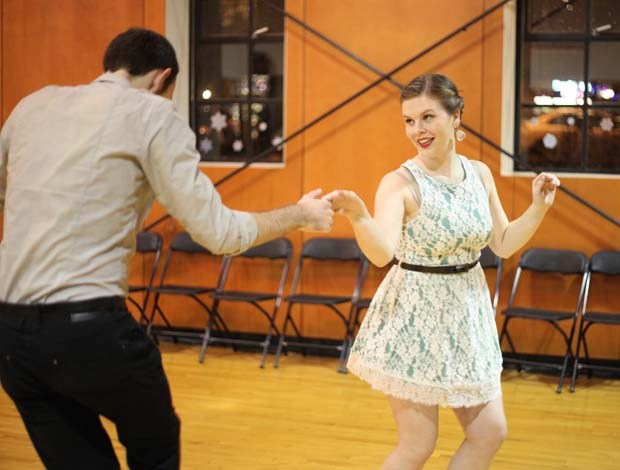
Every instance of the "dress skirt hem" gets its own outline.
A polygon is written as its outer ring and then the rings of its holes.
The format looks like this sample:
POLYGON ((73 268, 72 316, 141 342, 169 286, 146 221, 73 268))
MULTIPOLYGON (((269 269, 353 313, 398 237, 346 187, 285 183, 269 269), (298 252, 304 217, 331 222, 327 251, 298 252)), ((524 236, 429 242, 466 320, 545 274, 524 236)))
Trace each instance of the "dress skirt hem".
POLYGON ((364 363, 358 356, 353 354, 349 359, 347 366, 349 371, 371 385, 372 389, 379 391, 399 399, 406 400, 426 406, 440 406, 453 408, 472 407, 485 404, 501 396, 501 369, 496 380, 489 383, 448 387, 432 384, 420 384, 387 374, 364 363))

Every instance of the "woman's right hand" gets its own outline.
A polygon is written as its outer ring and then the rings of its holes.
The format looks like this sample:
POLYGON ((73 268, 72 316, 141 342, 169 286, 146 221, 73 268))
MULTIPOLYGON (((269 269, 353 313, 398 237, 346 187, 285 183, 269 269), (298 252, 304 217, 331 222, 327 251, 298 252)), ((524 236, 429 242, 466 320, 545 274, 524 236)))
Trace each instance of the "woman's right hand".
POLYGON ((341 190, 335 190, 323 196, 323 200, 329 201, 332 205, 333 210, 337 213, 344 215, 351 220, 357 220, 365 217, 369 217, 368 211, 362 199, 353 191, 339 189, 341 190))

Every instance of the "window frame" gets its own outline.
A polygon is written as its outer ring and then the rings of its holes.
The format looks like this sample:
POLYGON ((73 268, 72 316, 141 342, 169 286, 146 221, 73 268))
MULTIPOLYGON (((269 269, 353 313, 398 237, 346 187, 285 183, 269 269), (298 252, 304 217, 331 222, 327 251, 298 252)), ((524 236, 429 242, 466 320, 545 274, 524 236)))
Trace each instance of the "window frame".
MULTIPOLYGON (((521 115, 522 109, 542 107, 538 104, 521 104, 521 72, 523 47, 527 42, 534 43, 570 42, 582 44, 584 48, 584 83, 589 83, 589 53, 590 45, 595 42, 620 42, 620 34, 607 34, 593 37, 590 30, 591 16, 591 0, 585 0, 585 28, 583 33, 526 33, 526 24, 527 4, 533 0, 517 0, 504 5, 503 67, 502 98, 502 148, 509 150, 518 157, 520 153, 520 135, 521 115)), ((588 123, 588 110, 600 108, 617 108, 620 112, 620 103, 588 103, 587 94, 582 105, 570 105, 569 107, 581 109, 584 116, 581 131, 586 138, 582 138, 581 165, 579 169, 557 169, 549 167, 531 166, 538 171, 551 171, 563 177, 586 178, 620 178, 620 170, 603 171, 587 169, 588 123)), ((532 176, 534 172, 519 167, 519 161, 501 154, 500 174, 504 176, 532 176)), ((550 105, 544 107, 555 108, 567 107, 569 105, 550 105)))

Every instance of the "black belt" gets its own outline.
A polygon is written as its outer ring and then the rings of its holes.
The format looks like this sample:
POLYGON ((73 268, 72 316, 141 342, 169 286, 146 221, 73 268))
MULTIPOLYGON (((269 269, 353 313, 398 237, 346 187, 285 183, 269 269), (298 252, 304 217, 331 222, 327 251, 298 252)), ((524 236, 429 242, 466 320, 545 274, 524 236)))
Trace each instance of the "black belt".
POLYGON ((430 266, 416 265, 407 263, 399 261, 397 265, 403 269, 420 272, 426 273, 445 274, 456 274, 465 272, 470 270, 476 266, 479 262, 479 259, 471 263, 462 265, 444 266, 430 266))
POLYGON ((80 322, 93 320, 112 313, 124 312, 126 309, 124 298, 116 296, 95 298, 81 301, 51 303, 47 304, 17 304, 0 302, 0 316, 16 318, 34 318, 44 320, 55 320, 71 322, 80 322))

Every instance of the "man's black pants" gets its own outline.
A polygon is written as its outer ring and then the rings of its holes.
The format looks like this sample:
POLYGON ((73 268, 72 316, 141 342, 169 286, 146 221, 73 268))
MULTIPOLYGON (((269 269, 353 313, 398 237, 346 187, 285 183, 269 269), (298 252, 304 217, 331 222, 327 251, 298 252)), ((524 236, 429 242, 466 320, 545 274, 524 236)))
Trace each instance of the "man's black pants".
POLYGON ((48 470, 97 469, 120 469, 119 464, 108 436, 101 424, 99 415, 103 415, 115 423, 120 441, 127 448, 127 459, 130 469, 178 469, 180 458, 179 434, 180 424, 172 406, 170 391, 158 349, 127 311, 123 299, 118 297, 105 297, 86 301, 39 305, 14 305, 0 302, 0 381, 19 411, 38 454, 48 470))

